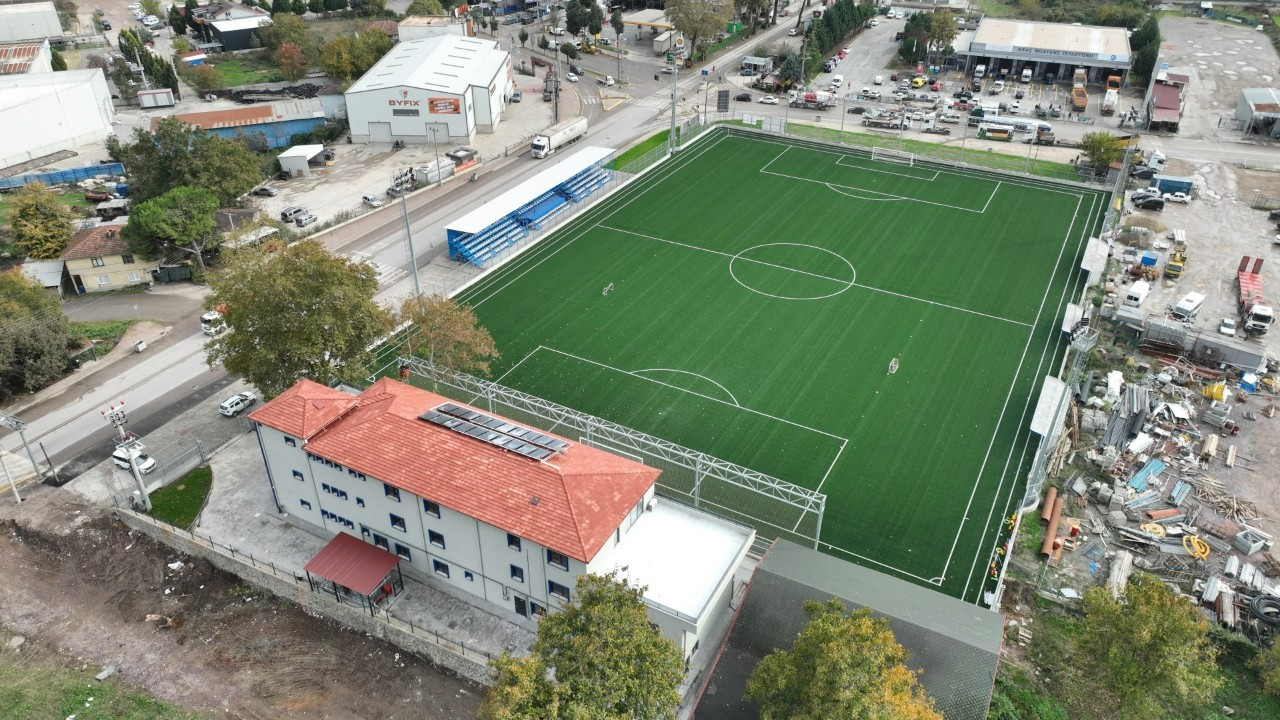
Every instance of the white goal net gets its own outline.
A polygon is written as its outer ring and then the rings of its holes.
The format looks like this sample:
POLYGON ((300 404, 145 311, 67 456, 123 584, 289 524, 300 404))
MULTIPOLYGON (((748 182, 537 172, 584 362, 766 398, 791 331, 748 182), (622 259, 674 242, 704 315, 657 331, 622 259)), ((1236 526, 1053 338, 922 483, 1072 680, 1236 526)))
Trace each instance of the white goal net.
POLYGON ((901 164, 908 166, 914 166, 914 154, 906 152, 873 147, 871 153, 872 160, 901 164))

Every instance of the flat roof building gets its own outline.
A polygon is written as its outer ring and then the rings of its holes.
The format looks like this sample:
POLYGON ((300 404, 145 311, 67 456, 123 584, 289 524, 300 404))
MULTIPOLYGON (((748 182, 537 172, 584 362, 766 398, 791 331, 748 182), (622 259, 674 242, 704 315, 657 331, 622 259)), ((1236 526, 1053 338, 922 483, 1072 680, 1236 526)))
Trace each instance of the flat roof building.
POLYGON ((981 64, 993 69, 987 75, 995 75, 1006 67, 1011 76, 1021 75, 1023 68, 1030 66, 1036 78, 1052 73, 1056 78, 1069 78, 1076 67, 1088 68, 1090 82, 1101 82, 1110 74, 1126 75, 1132 62, 1127 30, 1123 28, 1002 19, 984 18, 970 37, 966 32, 956 43, 957 54, 967 58, 968 69, 981 64))
POLYGON ((1248 134, 1258 134, 1273 138, 1280 138, 1280 91, 1275 88, 1247 88, 1242 90, 1237 106, 1235 116, 1242 130, 1248 134))
POLYGON ((0 42, 20 42, 62 37, 63 31, 53 2, 36 2, 32 3, 10 4, 0 5, 0 42))

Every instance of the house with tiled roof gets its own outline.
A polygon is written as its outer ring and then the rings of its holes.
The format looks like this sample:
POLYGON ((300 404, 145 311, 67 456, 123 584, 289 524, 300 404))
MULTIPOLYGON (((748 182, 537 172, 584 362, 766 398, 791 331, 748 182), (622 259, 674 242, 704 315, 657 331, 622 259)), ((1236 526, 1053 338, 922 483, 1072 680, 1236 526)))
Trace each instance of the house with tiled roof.
POLYGON ((569 438, 564 438, 386 377, 354 396, 304 379, 251 414, 278 512, 324 536, 345 533, 399 556, 405 572, 466 592, 501 616, 531 618, 572 601, 578 576, 618 570, 630 581, 644 587, 651 620, 691 656, 714 627, 724 628, 737 570, 755 537, 750 529, 654 496, 660 470, 569 438))
POLYGON ((73 294, 118 290, 150 281, 150 266, 129 252, 128 243, 121 235, 122 225, 99 225, 76 233, 61 256, 65 268, 64 272, 73 294))

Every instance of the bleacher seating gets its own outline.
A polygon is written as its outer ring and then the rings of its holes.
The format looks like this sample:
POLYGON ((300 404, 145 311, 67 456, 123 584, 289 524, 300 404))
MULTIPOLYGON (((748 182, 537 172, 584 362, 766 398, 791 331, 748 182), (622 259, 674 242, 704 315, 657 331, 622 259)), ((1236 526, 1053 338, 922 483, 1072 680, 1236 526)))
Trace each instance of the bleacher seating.
POLYGON ((529 234, 530 229, 539 231, 552 220, 569 211, 575 203, 580 203, 607 184, 612 176, 611 172, 598 166, 580 173, 553 190, 549 191, 500 221, 477 233, 451 239, 448 244, 451 259, 482 265, 498 256, 501 252, 514 245, 529 234))

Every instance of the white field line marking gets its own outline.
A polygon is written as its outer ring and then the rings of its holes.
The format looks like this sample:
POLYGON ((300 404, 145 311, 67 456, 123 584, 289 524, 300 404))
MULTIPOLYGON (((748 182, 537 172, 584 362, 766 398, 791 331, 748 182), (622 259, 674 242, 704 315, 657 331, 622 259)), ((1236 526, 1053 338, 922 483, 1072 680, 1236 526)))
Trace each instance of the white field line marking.
MULTIPOLYGON (((835 278, 762 261, 739 257, 733 254, 635 232, 600 224, 599 228, 609 230, 707 253, 759 264, 831 281, 845 283, 846 280, 835 278)), ((994 320, 1032 328, 1030 324, 977 311, 908 295, 854 282, 852 286, 956 311, 980 316, 994 320)))
MULTIPOLYGON (((1046 285, 1038 311, 1017 366, 995 427, 969 497, 960 526, 957 530, 941 576, 945 577, 957 545, 978 487, 981 483, 982 475, 988 462, 1014 390, 1022 371, 1022 367, 1034 336, 1034 328, 1038 323, 1052 288, 1052 274, 1046 285)), ((1068 243, 1079 213, 1082 197, 1077 200, 1076 214, 1073 218, 1064 237, 1057 259, 1052 267, 1055 272, 1062 261, 1062 256, 1068 243)))
POLYGON ((540 346, 539 348, 583 362, 616 372, 628 375, 711 401, 732 407, 781 423, 847 443, 848 439, 788 420, 746 407, 735 405, 724 400, 639 375, 603 363, 550 347, 540 346))
POLYGON ((998 181, 987 201, 984 205, 981 211, 978 212, 981 214, 985 214, 988 207, 990 203, 994 198, 996 194, 1000 188, 1002 183, 998 181))
POLYGON ((742 407, 734 394, 730 391, 722 384, 704 375, 689 371, 670 368, 658 368, 651 368, 634 370, 629 372, 634 375, 651 372, 667 372, 683 374, 699 378, 704 380, 714 385, 724 392, 731 399, 733 406, 742 407))
POLYGON ((741 257, 736 254, 713 250, 677 241, 657 237, 601 224, 597 226, 603 229, 682 247, 693 250, 718 255, 732 259, 736 259, 740 261, 754 263, 820 279, 828 280, 846 285, 852 284, 846 279, 836 278, 751 258, 741 257))
POLYGON ((886 568, 899 575, 919 580, 924 583, 936 586, 940 586, 942 582, 942 578, 928 578, 901 570, 895 566, 876 560, 867 557, 824 541, 819 541, 820 545, 825 546, 833 550, 859 559, 866 562, 886 568))
POLYGON ((763 166, 762 170, 766 169, 775 162, 788 152, 792 148, 788 147, 784 147, 784 149, 776 156, 763 166))
MULTIPOLYGON (((846 164, 844 160, 852 158, 852 156, 846 154, 838 157, 835 164, 838 166, 865 171, 866 172, 872 172, 928 182, 934 182, 942 172, 934 169, 932 177, 928 177, 906 174, 857 165, 846 164)), ((872 162, 886 162, 871 158, 872 162)))
POLYGON ((819 184, 834 190, 838 187, 855 192, 866 193, 877 195, 890 199, 903 200, 961 211, 981 214, 981 210, 962 207, 904 196, 852 187, 811 178, 799 177, 771 171, 761 170, 762 174, 774 175, 794 180, 819 184))
MULTIPOLYGON (((1015 452, 1011 452, 1002 471, 994 496, 998 502, 1012 465, 1014 475, 1000 515, 1003 520, 1007 515, 1018 485, 1017 476, 1032 445, 1029 434, 1022 438, 1022 452, 1018 454, 1018 463, 1012 463, 1015 452)), ((1044 363, 1057 356, 1060 347, 1066 340, 1065 333, 1053 333, 1046 341, 1041 361, 1037 367, 1037 376, 1042 375, 1044 363), (1053 353, 1047 352, 1051 342, 1054 347, 1053 353)), ((984 556, 983 550, 988 542, 985 531, 978 543, 965 586, 961 594, 961 601, 968 594, 978 563, 984 556)), ((1065 283, 1063 291, 1057 302, 1059 313, 1081 280, 1075 282, 1065 283)), ((1028 414, 1034 410, 1032 399, 1038 395, 1035 392, 1028 394, 1019 424, 1025 424, 1028 414)), ((1096 210, 1100 198, 1096 196, 1090 201, 1087 216, 1091 217, 1096 210)), ((985 527, 989 529, 995 506, 994 502, 988 512, 985 527)), ((1087 233, 1082 233, 1077 245, 1087 237, 1087 233)), ((975 599, 975 604, 980 598, 980 594, 975 599)), ((997 530, 996 537, 1000 536, 997 530)))
POLYGON ((518 368, 522 364, 535 354, 542 347, 541 345, 529 352, 515 364, 494 381, 494 384, 500 385, 504 379, 518 368))
MULTIPOLYGON (((871 149, 855 146, 839 150, 802 139, 791 139, 786 142, 776 139, 747 134, 734 133, 730 129, 730 136, 742 139, 748 139, 767 144, 784 145, 814 152, 843 156, 850 155, 857 156, 861 153, 866 153, 869 159, 871 149)), ((937 172, 967 179, 974 179, 991 182, 990 174, 1004 172, 997 168, 983 168, 976 166, 972 168, 958 168, 949 165, 946 159, 929 158, 917 155, 917 166, 942 166, 937 172)), ((1053 186, 1054 179, 1046 178, 1042 181, 1026 178, 1005 178, 1002 183, 1073 196, 1078 196, 1088 191, 1081 189, 1066 189, 1053 186)))
MULTIPOLYGON (((551 251, 531 264, 521 272, 495 289, 484 298, 470 304, 474 308, 491 299, 507 287, 562 250, 572 245, 575 241, 655 187, 661 183, 653 182, 616 207, 609 209, 603 203, 588 211, 590 213, 597 211, 602 217, 595 218, 595 224, 589 224, 587 214, 574 220, 583 220, 583 226, 565 242, 557 244, 551 251)), ((639 182, 659 178, 664 179, 720 143, 727 135, 713 143, 709 143, 686 154, 683 153, 670 162, 668 173, 654 172, 639 182)), ((502 277, 494 279, 493 284, 480 289, 487 291, 507 277, 511 273, 504 273, 502 277)), ((513 271, 521 269, 521 265, 511 266, 513 271)), ((530 256, 531 260, 539 256, 530 256)))
MULTIPOLYGON (((833 470, 837 464, 843 452, 847 445, 847 441, 841 443, 841 445, 836 455, 827 469, 814 492, 819 493, 833 470)), ((805 513, 798 518, 796 524, 792 527, 792 532, 796 532, 800 523, 804 518, 805 513)))
POLYGON ((893 196, 876 198, 862 196, 852 192, 846 192, 844 186, 840 186, 829 183, 824 183, 828 189, 839 194, 870 202, 874 201, 885 202, 905 202, 910 200, 904 197, 893 196))

